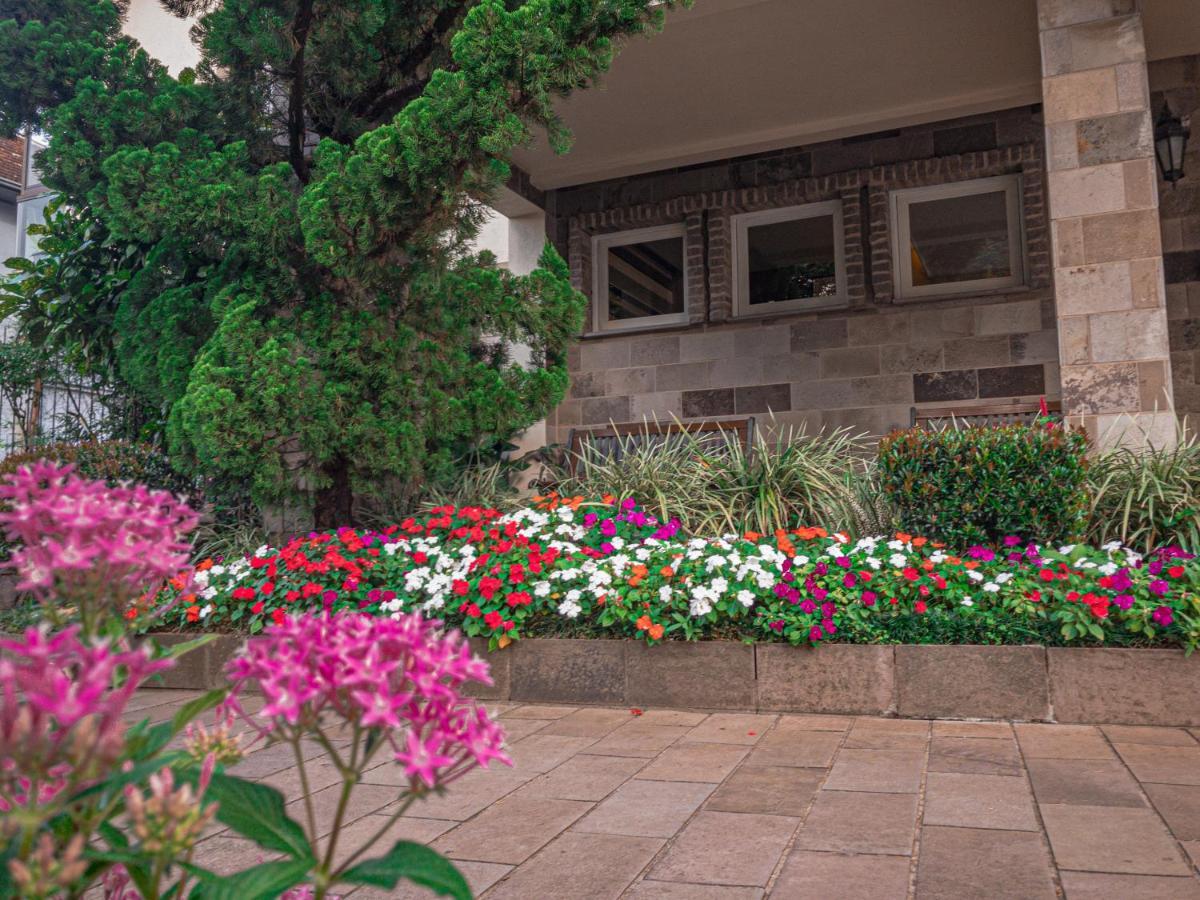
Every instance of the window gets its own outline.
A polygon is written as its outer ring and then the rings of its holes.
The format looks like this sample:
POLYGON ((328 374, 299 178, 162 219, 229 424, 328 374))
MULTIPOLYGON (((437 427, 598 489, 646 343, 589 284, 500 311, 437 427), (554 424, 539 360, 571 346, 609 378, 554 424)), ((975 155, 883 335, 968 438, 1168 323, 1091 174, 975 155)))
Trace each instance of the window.
POLYGON ((1002 289, 1025 283, 1019 177, 1014 175, 897 191, 891 193, 894 228, 893 249, 897 272, 896 295, 907 298, 1002 289))
POLYGON ((846 301, 846 289, 841 206, 840 200, 738 215, 732 218, 734 237, 734 265, 736 274, 735 313, 742 316, 842 306, 846 301))
POLYGON ((685 232, 682 223, 599 236, 593 239, 593 256, 595 272, 595 330, 625 330, 673 324, 686 324, 688 320, 685 263, 685 232))

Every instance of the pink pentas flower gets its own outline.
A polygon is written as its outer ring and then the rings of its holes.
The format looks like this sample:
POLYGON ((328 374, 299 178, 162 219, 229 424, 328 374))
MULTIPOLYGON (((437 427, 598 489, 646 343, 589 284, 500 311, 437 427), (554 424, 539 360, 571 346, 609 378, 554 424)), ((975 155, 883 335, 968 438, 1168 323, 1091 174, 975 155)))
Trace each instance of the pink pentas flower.
POLYGON ((0 642, 0 812, 16 807, 49 802, 65 785, 83 786, 101 777, 119 758, 123 747, 124 727, 123 714, 131 696, 146 678, 174 664, 169 660, 153 660, 145 648, 131 649, 124 644, 87 644, 79 641, 79 627, 72 626, 53 634, 45 627, 27 630, 22 638, 0 642), (32 783, 41 785, 37 797, 28 795, 32 783))
POLYGON ((356 727, 381 729, 396 761, 403 766, 413 789, 427 789, 445 785, 473 767, 497 760, 512 765, 503 749, 504 733, 486 711, 461 693, 467 681, 491 684, 487 663, 473 655, 460 633, 443 631, 441 622, 414 613, 387 619, 354 612, 284 618, 253 639, 228 667, 233 687, 229 704, 240 711, 239 694, 255 683, 264 698, 263 708, 250 721, 267 734, 323 727, 338 720, 356 727))
POLYGON ((198 515, 179 499, 166 492, 150 490, 141 485, 110 488, 103 482, 83 479, 74 474, 72 466, 40 461, 9 476, 0 486, 0 499, 7 501, 8 510, 0 511, 0 520, 10 540, 18 544, 9 564, 21 575, 18 587, 46 597, 55 591, 68 593, 100 581, 136 592, 151 588, 181 571, 187 564, 190 547, 184 538, 197 524, 198 515))

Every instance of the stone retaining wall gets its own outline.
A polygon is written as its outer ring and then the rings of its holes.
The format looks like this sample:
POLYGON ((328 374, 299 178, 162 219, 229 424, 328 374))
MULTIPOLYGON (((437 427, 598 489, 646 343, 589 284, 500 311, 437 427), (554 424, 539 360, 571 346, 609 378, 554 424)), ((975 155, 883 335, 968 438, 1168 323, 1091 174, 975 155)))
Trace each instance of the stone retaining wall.
MULTIPOLYGON (((487 653, 484 641, 472 641, 491 665, 495 685, 476 690, 481 699, 639 707, 669 707, 958 719, 998 719, 1068 723, 1200 726, 1200 657, 1169 649, 1080 648, 926 645, 867 646, 832 644, 814 648, 728 642, 672 643, 651 647, 636 641, 526 638, 502 651, 487 653)), ((224 664, 243 642, 241 637, 223 636, 187 656, 164 677, 163 688, 202 689, 221 685, 224 664)), ((163 635, 164 642, 190 639, 187 635, 163 635)))

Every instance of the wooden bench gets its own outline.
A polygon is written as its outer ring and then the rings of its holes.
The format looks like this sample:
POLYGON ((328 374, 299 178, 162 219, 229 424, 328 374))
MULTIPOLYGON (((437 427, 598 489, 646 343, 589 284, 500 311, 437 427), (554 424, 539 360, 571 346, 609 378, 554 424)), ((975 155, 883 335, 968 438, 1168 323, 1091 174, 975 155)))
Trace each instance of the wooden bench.
MULTIPOLYGON (((1042 415, 1040 402, 1021 400, 999 400, 963 406, 933 406, 911 407, 911 426, 934 430, 1033 423, 1042 415)), ((1052 418, 1062 420, 1062 406, 1060 401, 1047 401, 1046 406, 1052 418)))
POLYGON ((664 446, 686 435, 695 441, 703 451, 720 453, 727 449, 732 441, 742 446, 747 454, 753 453, 755 419, 749 418, 688 423, 672 422, 666 424, 655 422, 629 423, 587 428, 575 428, 570 431, 567 442, 567 465, 573 473, 583 459, 602 459, 608 461, 618 461, 631 449, 649 446, 664 446))

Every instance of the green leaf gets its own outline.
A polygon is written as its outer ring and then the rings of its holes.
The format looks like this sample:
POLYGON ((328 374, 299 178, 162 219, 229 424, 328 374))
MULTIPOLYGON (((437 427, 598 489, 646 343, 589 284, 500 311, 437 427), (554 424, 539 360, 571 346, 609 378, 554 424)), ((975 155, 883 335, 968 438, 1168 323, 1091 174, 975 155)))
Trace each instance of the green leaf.
POLYGON ((293 859, 264 863, 227 876, 220 876, 196 866, 186 864, 185 868, 199 879, 199 883, 189 896, 206 900, 271 900, 290 888, 304 881, 314 861, 310 859, 293 859))
POLYGON ((219 636, 215 633, 211 633, 200 636, 194 639, 171 646, 165 655, 166 658, 177 659, 215 640, 219 636))
POLYGON ((217 772, 212 778, 205 798, 218 802, 217 819, 267 849, 285 853, 294 858, 312 864, 314 856, 302 827, 286 814, 283 794, 274 788, 217 772))
POLYGON ((218 705, 228 695, 228 688, 223 687, 212 690, 188 702, 178 710, 171 720, 172 737, 182 731, 191 721, 202 713, 218 705))
POLYGON ((362 862, 345 872, 341 878, 346 881, 391 889, 403 878, 430 889, 441 895, 453 897, 457 900, 471 900, 471 891, 464 877, 448 859, 426 846, 412 842, 400 841, 384 856, 362 862))

